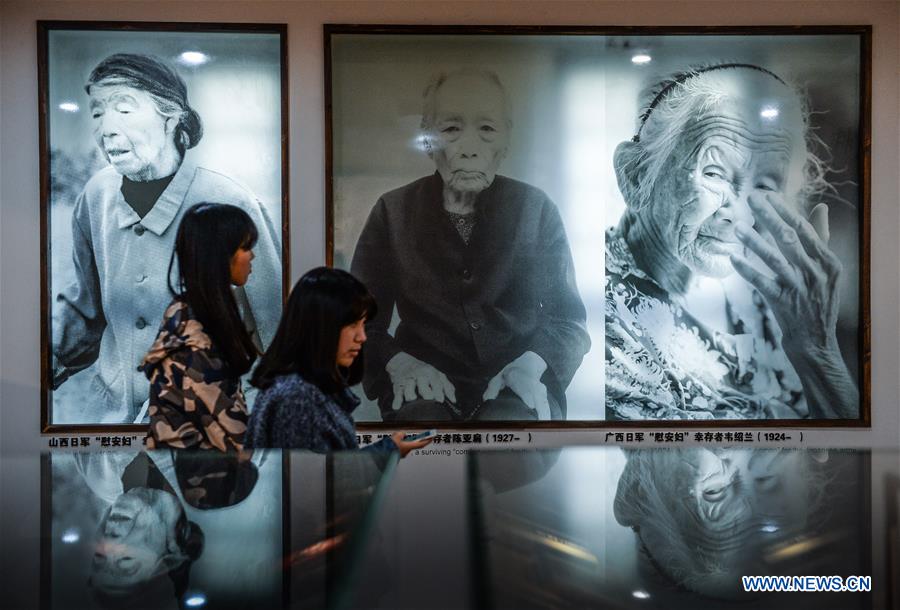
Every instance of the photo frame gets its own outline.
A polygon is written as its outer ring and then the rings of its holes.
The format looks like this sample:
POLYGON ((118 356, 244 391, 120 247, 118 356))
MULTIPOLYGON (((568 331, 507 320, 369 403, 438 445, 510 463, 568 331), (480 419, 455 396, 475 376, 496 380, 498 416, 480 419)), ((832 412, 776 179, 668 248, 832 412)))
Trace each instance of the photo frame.
MULTIPOLYGON (((618 27, 326 25, 326 263, 358 275, 374 295, 381 311, 367 326, 366 371, 354 417, 359 427, 450 426, 454 428, 707 427, 870 427, 869 199, 870 195, 871 26, 618 27), (730 203, 717 191, 713 209, 648 230, 643 243, 631 243, 627 269, 614 255, 624 217, 629 225, 657 185, 632 176, 626 152, 653 148, 633 141, 665 135, 675 147, 693 118, 714 116, 695 91, 742 106, 721 112, 750 113, 758 136, 775 124, 790 144, 778 162, 776 153, 703 144, 727 155, 743 156, 753 171, 730 169, 724 185, 742 195, 730 203), (806 244, 796 260, 772 270, 758 252, 775 246, 769 262, 777 266, 789 256, 774 238, 790 221, 806 244), (653 298, 639 298, 616 270, 651 281, 653 298), (466 136, 480 143, 462 163, 451 160, 455 138, 466 136), (831 312, 818 338, 802 311, 831 312), (790 307, 775 298, 788 283, 803 306, 790 307), (460 121, 467 117, 491 133, 467 134, 460 121), (814 380, 833 365, 840 372, 819 387, 814 380), (678 97, 694 99, 693 111, 674 108, 678 97), (740 221, 751 230, 742 239, 731 226, 740 221), (441 134, 438 119, 446 118, 453 135, 441 134), (720 208, 745 214, 724 219, 720 208), (747 262, 740 273, 732 254, 747 262)), ((656 175, 683 181, 666 187, 708 191, 696 154, 676 156, 673 149, 656 157, 656 175)), ((657 205, 680 211, 679 202, 657 195, 657 205)))
POLYGON ((154 339, 165 308, 172 296, 169 286, 170 258, 181 215, 195 203, 225 203, 244 208, 261 234, 255 248, 254 271, 245 287, 234 291, 243 316, 259 347, 266 347, 278 323, 289 280, 289 214, 287 36, 284 24, 252 24, 38 21, 41 212, 41 378, 42 432, 145 430, 148 381, 137 368, 154 339))

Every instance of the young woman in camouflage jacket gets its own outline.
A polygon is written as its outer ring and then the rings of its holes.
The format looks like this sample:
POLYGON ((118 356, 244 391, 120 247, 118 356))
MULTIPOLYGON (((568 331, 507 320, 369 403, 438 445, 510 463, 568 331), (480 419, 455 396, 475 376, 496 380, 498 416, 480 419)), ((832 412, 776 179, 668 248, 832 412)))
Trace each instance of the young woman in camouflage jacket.
POLYGON ((252 249, 257 239, 257 229, 248 215, 236 206, 203 203, 186 212, 178 231, 169 274, 177 257, 179 273, 178 291, 173 287, 174 299, 165 311, 158 335, 140 367, 150 380, 149 408, 150 426, 146 442, 149 449, 162 447, 216 449, 223 451, 243 449, 249 414, 239 379, 251 368, 259 353, 244 325, 231 286, 244 286, 251 271, 252 249))

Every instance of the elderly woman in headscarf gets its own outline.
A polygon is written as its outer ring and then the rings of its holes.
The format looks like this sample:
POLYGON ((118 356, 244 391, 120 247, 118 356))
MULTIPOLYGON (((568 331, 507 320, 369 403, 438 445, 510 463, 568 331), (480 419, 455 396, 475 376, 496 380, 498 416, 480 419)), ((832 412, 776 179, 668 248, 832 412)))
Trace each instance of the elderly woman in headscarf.
POLYGON ((840 352, 836 334, 841 264, 828 247, 828 206, 815 200, 826 185, 821 164, 808 147, 808 114, 798 93, 777 75, 761 67, 747 64, 721 64, 679 73, 648 90, 636 137, 619 145, 614 158, 617 177, 627 208, 618 226, 609 230, 606 237, 606 402, 608 419, 659 419, 858 418, 859 394, 840 352))
POLYGON ((278 234, 264 206, 247 189, 223 175, 189 162, 186 152, 198 144, 204 132, 199 114, 189 105, 186 83, 172 67, 157 57, 137 54, 114 54, 96 65, 86 83, 96 143, 110 164, 91 178, 74 205, 72 224, 75 279, 56 296, 52 328, 52 381, 54 390, 71 375, 98 362, 91 386, 90 406, 104 410, 103 421, 133 421, 148 397, 148 381, 136 368, 154 338, 162 313, 171 299, 167 279, 176 231, 184 212, 199 202, 216 202, 237 206, 249 214, 259 231, 253 277, 237 296, 247 325, 261 350, 268 344, 278 323, 281 301, 280 244, 278 234))

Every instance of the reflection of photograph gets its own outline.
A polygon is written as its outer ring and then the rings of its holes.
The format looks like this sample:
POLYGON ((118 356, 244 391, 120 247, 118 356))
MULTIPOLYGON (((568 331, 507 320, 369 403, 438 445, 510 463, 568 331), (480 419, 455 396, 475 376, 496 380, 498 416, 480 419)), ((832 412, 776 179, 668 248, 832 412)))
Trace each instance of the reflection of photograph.
POLYGON ((280 453, 259 452, 250 460, 239 459, 237 453, 158 452, 76 453, 52 457, 49 482, 51 518, 49 525, 50 555, 42 560, 50 569, 50 608, 188 608, 211 603, 213 607, 275 606, 281 602, 281 576, 276 567, 282 552, 280 502, 271 502, 281 494, 280 453))
MULTIPOLYGON (((546 472, 512 488, 496 489, 489 474, 499 468, 516 473, 515 452, 485 452, 471 455, 477 477, 471 486, 478 502, 479 554, 488 564, 480 571, 494 606, 522 608, 598 607, 621 608, 703 608, 756 610, 797 608, 797 594, 743 591, 741 576, 870 575, 870 452, 808 449, 753 449, 699 446, 673 449, 564 448, 546 472)), ((801 607, 839 609, 872 607, 868 593, 807 593, 809 602, 801 607)))
POLYGON ((791 30, 693 35, 633 32, 555 34, 551 29, 481 30, 327 26, 329 89, 328 262, 357 274, 377 298, 381 315, 367 328, 366 369, 356 421, 554 421, 617 421, 818 420, 867 421, 864 319, 868 314, 860 298, 867 271, 861 234, 866 221, 862 148, 865 28, 791 30))
POLYGON ((47 101, 42 113, 46 137, 45 246, 48 252, 45 313, 50 346, 45 379, 53 389, 45 425, 140 423, 144 418, 149 385, 137 366, 154 339, 177 276, 170 263, 176 231, 183 213, 196 203, 222 203, 243 208, 258 228, 253 275, 245 287, 234 290, 246 324, 260 347, 268 346, 280 314, 282 257, 281 38, 278 28, 228 32, 178 32, 169 24, 165 31, 132 31, 74 28, 57 22, 42 27, 47 60, 40 82, 47 101))
POLYGON ((814 553, 795 552, 794 565, 785 565, 789 555, 779 556, 779 550, 804 539, 820 552, 832 546, 825 525, 830 517, 827 509, 844 511, 859 504, 858 498, 836 496, 838 486, 829 485, 833 476, 862 456, 844 453, 829 462, 829 451, 718 449, 712 451, 700 448, 677 451, 628 451, 628 461, 618 483, 614 506, 616 521, 634 530, 638 544, 662 577, 670 579, 677 585, 705 596, 721 598, 741 598, 740 575, 801 574, 817 560, 814 553))

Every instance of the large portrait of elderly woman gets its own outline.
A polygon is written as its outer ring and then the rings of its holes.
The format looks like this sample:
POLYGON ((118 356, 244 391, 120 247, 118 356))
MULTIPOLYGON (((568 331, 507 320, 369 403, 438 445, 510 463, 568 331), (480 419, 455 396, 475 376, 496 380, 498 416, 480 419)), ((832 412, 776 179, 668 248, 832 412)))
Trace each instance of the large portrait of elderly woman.
POLYGON ((286 146, 284 25, 208 26, 189 24, 42 22, 39 29, 43 269, 42 308, 44 431, 67 426, 119 426, 146 423, 149 380, 137 367, 153 342, 166 307, 178 287, 172 249, 182 216, 195 204, 213 203, 237 206, 249 215, 258 232, 249 282, 232 290, 235 301, 258 349, 265 349, 275 332, 283 299, 283 262, 287 260, 287 199, 286 146))
POLYGON ((357 274, 375 297, 379 313, 366 322, 365 371, 354 416, 357 422, 430 422, 445 426, 494 427, 512 424, 544 427, 657 422, 686 423, 867 425, 867 222, 868 30, 864 28, 744 28, 718 31, 656 28, 586 28, 358 26, 326 26, 328 167, 327 262, 357 274))

